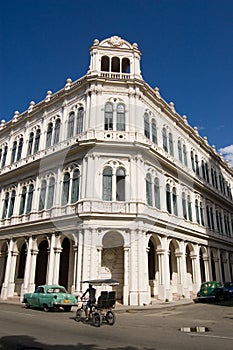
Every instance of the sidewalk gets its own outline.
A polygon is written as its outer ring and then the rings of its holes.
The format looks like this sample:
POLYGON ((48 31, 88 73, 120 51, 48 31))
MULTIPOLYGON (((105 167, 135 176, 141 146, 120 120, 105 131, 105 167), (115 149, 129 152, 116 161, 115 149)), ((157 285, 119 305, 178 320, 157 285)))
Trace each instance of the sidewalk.
POLYGON ((182 299, 176 301, 166 302, 158 300, 154 301, 153 302, 152 304, 143 306, 130 306, 118 304, 116 305, 114 310, 116 313, 127 312, 149 311, 153 310, 164 309, 168 309, 170 308, 193 304, 193 300, 191 299, 182 299))
MULTIPOLYGON (((191 299, 180 299, 180 300, 168 302, 157 300, 153 300, 153 301, 150 305, 140 306, 135 306, 123 305, 119 303, 117 303, 114 309, 115 313, 134 312, 144 311, 148 311, 162 309, 168 309, 170 308, 193 304, 193 300, 191 299)), ((23 305, 22 302, 20 302, 18 298, 13 298, 10 300, 4 300, 0 299, 0 304, 3 303, 23 305)))

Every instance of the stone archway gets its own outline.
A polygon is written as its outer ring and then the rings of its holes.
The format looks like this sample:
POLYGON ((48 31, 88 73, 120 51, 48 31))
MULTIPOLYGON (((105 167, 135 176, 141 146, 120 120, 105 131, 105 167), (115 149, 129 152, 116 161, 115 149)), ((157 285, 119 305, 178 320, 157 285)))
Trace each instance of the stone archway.
POLYGON ((46 282, 47 273, 48 253, 48 242, 47 240, 43 240, 39 245, 38 248, 38 252, 36 264, 35 280, 35 284, 36 286, 47 283, 46 282))
POLYGON ((4 244, 2 246, 0 253, 0 294, 1 292, 4 281, 6 268, 6 267, 8 251, 7 243, 5 241, 4 244))
POLYGON ((67 289, 68 289, 68 284, 69 270, 69 266, 70 248, 70 242, 68 238, 64 238, 62 244, 62 251, 60 257, 60 261, 59 280, 59 284, 63 286, 67 289))
POLYGON ((124 275, 124 251, 123 247, 124 243, 124 240, 122 236, 119 232, 112 231, 107 233, 103 236, 102 243, 101 269, 101 278, 110 278, 115 279, 119 282, 119 286, 113 288, 116 292, 118 299, 122 299, 123 295, 124 275))

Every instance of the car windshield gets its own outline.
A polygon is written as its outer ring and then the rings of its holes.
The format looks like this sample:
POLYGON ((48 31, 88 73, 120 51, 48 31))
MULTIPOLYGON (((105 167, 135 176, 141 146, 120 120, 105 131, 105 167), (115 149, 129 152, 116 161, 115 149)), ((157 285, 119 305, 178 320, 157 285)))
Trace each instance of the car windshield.
POLYGON ((53 288, 49 288, 47 291, 47 293, 67 293, 66 289, 63 287, 55 287, 53 288))

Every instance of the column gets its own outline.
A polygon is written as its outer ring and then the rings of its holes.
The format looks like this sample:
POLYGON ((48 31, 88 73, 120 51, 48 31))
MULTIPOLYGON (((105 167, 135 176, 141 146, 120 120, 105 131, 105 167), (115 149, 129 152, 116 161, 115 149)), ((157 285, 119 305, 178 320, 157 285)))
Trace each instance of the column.
MULTIPOLYGON (((132 301, 130 300, 129 299, 129 247, 125 246, 124 249, 124 277, 123 294, 123 305, 128 305, 128 304, 132 305, 136 305, 130 302, 132 301)), ((130 299, 131 299, 131 295, 130 294, 130 299)), ((131 272, 132 274, 132 271, 131 272)))
POLYGON ((11 253, 12 256, 11 261, 11 266, 9 276, 8 294, 8 297, 10 297, 14 296, 15 287, 15 283, 16 265, 17 257, 19 253, 15 243, 14 241, 14 248, 12 252, 11 253))
POLYGON ((148 272, 148 268, 147 247, 147 243, 146 232, 142 230, 139 230, 138 235, 138 283, 139 303, 137 304, 142 305, 149 304, 151 300, 150 293, 149 279, 148 272))
POLYGON ((59 279, 60 263, 60 257, 62 250, 62 248, 60 247, 55 247, 54 250, 54 265, 53 274, 52 278, 53 276, 52 282, 53 280, 53 284, 59 284, 59 279))
POLYGON ((12 238, 8 244, 8 249, 7 258, 5 274, 4 282, 2 288, 1 294, 1 298, 4 300, 6 300, 8 296, 8 287, 9 283, 10 275, 11 266, 12 254, 14 243, 12 238))
POLYGON ((156 250, 156 253, 158 257, 158 270, 159 268, 158 275, 158 299, 160 300, 164 300, 165 298, 165 262, 164 264, 165 249, 160 248, 156 250))
POLYGON ((55 264, 54 263, 54 249, 56 248, 55 243, 55 235, 53 232, 49 238, 48 236, 49 246, 50 246, 48 260, 48 267, 47 280, 47 284, 53 284, 53 280, 54 268, 55 264))
POLYGON ((28 292, 28 287, 30 274, 31 264, 31 257, 32 241, 32 237, 29 237, 27 243, 27 252, 25 268, 24 278, 23 285, 22 295, 28 292))
POLYGON ((34 249, 34 247, 31 251, 31 265, 29 281, 28 292, 34 292, 35 288, 35 280, 36 264, 37 254, 38 256, 39 251, 38 249, 34 249))

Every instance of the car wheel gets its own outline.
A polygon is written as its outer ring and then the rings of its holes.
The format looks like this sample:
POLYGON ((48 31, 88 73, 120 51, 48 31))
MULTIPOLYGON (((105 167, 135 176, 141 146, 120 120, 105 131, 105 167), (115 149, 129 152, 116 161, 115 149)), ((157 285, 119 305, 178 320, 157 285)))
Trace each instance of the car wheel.
POLYGON ((43 311, 47 312, 51 310, 50 309, 47 304, 44 304, 43 307, 43 311))
POLYGON ((26 299, 25 302, 25 306, 28 310, 30 307, 30 305, 28 301, 26 299))

